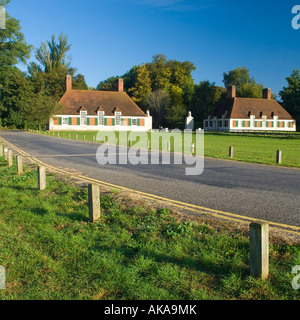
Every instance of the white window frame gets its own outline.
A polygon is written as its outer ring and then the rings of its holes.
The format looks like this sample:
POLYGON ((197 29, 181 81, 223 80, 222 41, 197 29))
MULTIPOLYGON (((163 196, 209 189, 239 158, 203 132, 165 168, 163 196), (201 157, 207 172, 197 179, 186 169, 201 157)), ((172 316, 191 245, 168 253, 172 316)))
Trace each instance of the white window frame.
POLYGON ((69 118, 67 117, 62 117, 62 125, 69 125, 69 118))
POLYGON ((105 112, 103 111, 99 111, 98 114, 98 125, 100 126, 104 126, 104 120, 105 112))
POLYGON ((82 125, 86 126, 87 124, 87 111, 80 111, 80 125, 82 125))
POLYGON ((263 115, 262 118, 262 127, 265 128, 266 128, 267 116, 263 115))
POLYGON ((120 126, 121 124, 121 117, 122 113, 120 112, 115 112, 115 126, 120 126))
POLYGON ((137 126, 137 118, 132 118, 131 123, 132 126, 137 126), (135 123, 134 124, 134 122, 135 122, 135 123))

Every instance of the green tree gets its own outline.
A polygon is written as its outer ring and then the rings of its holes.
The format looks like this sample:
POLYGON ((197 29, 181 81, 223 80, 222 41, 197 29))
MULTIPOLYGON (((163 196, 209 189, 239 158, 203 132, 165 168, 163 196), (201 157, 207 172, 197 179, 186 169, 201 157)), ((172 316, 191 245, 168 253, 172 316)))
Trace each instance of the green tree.
POLYGON ((72 85, 73 89, 80 90, 87 90, 89 89, 86 83, 84 75, 80 74, 77 74, 77 75, 73 77, 73 81, 72 85))
POLYGON ((243 84, 239 89, 237 93, 237 94, 239 97, 250 98, 262 98, 262 91, 264 87, 263 85, 258 84, 253 81, 251 81, 251 82, 243 84))
POLYGON ((226 97, 226 89, 221 87, 216 87, 215 83, 211 83, 208 81, 203 81, 198 84, 200 85, 195 85, 195 93, 193 97, 191 110, 193 115, 197 121, 202 123, 208 116, 212 111, 219 101, 226 97))
MULTIPOLYGON (((153 55, 152 61, 148 63, 139 66, 135 66, 122 76, 125 83, 125 88, 134 101, 144 110, 151 105, 151 99, 161 97, 162 92, 168 92, 170 105, 165 108, 163 112, 159 112, 158 121, 159 125, 167 124, 171 127, 173 121, 183 121, 183 116, 186 112, 188 107, 190 108, 194 94, 194 81, 191 74, 195 68, 194 64, 188 61, 182 62, 175 60, 168 60, 166 56, 161 54, 153 55)), ((116 81, 119 77, 111 77, 104 81, 100 82, 96 89, 100 90, 116 90, 116 81)), ((156 113, 158 107, 153 107, 152 112, 156 113)))
POLYGON ((10 2, 10 0, 0 0, 0 5, 6 7, 10 2))
POLYGON ((168 69, 169 68, 171 72, 171 74, 170 83, 175 86, 177 86, 182 89, 183 104, 187 107, 191 107, 191 103, 194 93, 194 81, 191 75, 192 71, 196 70, 194 64, 188 61, 182 62, 175 60, 171 60, 167 62, 168 69))
POLYGON ((34 127, 38 126, 40 130, 44 126, 48 123, 50 117, 59 111, 61 107, 53 97, 48 96, 45 92, 41 91, 36 94, 32 92, 27 98, 23 100, 22 105, 22 113, 25 121, 29 126, 34 127))
POLYGON ((153 119, 153 124, 154 128, 158 128, 165 125, 164 121, 166 110, 168 107, 170 103, 170 96, 169 94, 166 90, 160 89, 154 91, 149 94, 146 100, 146 104, 148 107, 152 115, 153 119))
POLYGON ((30 83, 27 79, 24 73, 15 67, 11 69, 11 71, 7 77, 6 85, 2 88, 1 93, 0 113, 2 120, 2 125, 9 127, 15 127, 20 129, 24 127, 24 121, 22 113, 22 103, 24 99, 28 96, 32 89, 30 83))
POLYGON ((282 91, 278 92, 281 98, 283 107, 296 119, 299 124, 300 120, 300 71, 296 69, 295 68, 290 76, 286 78, 288 85, 287 87, 283 87, 282 91))
MULTIPOLYGON (((76 70, 71 65, 71 57, 67 56, 67 55, 71 48, 71 44, 68 43, 68 39, 66 35, 60 34, 57 42, 54 35, 52 35, 51 40, 47 42, 42 42, 41 46, 36 51, 36 58, 39 63, 31 62, 28 67, 28 72, 35 88, 39 88, 46 94, 47 94, 57 101, 61 98, 65 91, 65 78, 67 74, 74 76, 76 70)), ((82 88, 87 88, 83 75, 79 75, 75 76, 75 87, 82 88)))
POLYGON ((191 107, 191 103, 194 93, 194 81, 191 74, 195 69, 194 64, 188 61, 182 62, 175 60, 167 60, 167 56, 160 54, 153 56, 153 62, 146 64, 150 73, 150 77, 152 85, 152 90, 162 89, 167 90, 170 96, 170 105, 165 109, 164 122, 170 127, 172 127, 174 123, 183 121, 184 116, 187 112, 187 107, 191 107))
POLYGON ((258 83, 256 83, 255 79, 250 77, 249 71, 244 65, 243 67, 239 67, 235 69, 223 74, 223 80, 225 87, 234 86, 236 86, 237 90, 237 97, 254 98, 261 98, 262 96, 262 91, 264 87, 264 86, 258 83))
POLYGON ((137 82, 137 78, 138 72, 140 68, 140 65, 136 65, 134 66, 121 77, 124 79, 124 88, 125 92, 127 92, 130 96, 131 94, 129 90, 134 87, 136 82, 137 82))
POLYGON ((147 98, 151 92, 151 86, 150 73, 146 66, 144 64, 138 68, 136 81, 135 86, 129 89, 129 91, 131 94, 133 100, 145 111, 145 107, 147 98))
POLYGON ((150 63, 146 64, 148 69, 150 73, 150 77, 152 85, 152 91, 154 91, 158 89, 163 89, 167 90, 170 88, 171 82, 171 77, 172 73, 170 69, 167 64, 167 59, 166 55, 158 54, 153 56, 153 61, 150 63))
POLYGON ((55 70, 62 69, 70 71, 70 66, 71 62, 70 57, 66 57, 71 48, 71 44, 68 43, 68 38, 65 34, 60 34, 58 38, 58 43, 55 39, 55 35, 52 35, 51 40, 47 42, 42 42, 41 46, 36 51, 36 58, 42 67, 45 73, 49 73, 55 70))
MULTIPOLYGON (((24 95, 26 95, 28 89, 25 75, 15 66, 19 63, 25 64, 30 55, 32 47, 26 43, 24 36, 21 30, 19 21, 7 14, 6 15, 6 29, 0 31, 0 117, 2 125, 9 126, 22 127, 23 123, 23 119, 20 115, 20 103, 24 95)), ((0 5, 7 6, 9 1, 0 0, 0 5)))
MULTIPOLYGON (((7 14, 6 23, 6 29, 0 31, 0 86, 4 86, 6 81, 7 77, 12 70, 11 68, 20 63, 25 64, 29 58, 32 47, 26 43, 23 33, 22 33, 19 21, 7 14)), ((6 5, 10 1, 1 1, 0 4, 6 5)))
POLYGON ((173 85, 172 85, 170 89, 171 104, 166 108, 166 112, 165 119, 169 127, 174 127, 176 123, 181 122, 183 121, 184 117, 187 113, 187 111, 186 107, 183 102, 183 89, 177 86, 173 85))
POLYGON ((117 76, 113 76, 115 77, 111 77, 103 81, 102 81, 97 85, 96 90, 103 91, 116 91, 117 89, 117 80, 121 77, 117 76))

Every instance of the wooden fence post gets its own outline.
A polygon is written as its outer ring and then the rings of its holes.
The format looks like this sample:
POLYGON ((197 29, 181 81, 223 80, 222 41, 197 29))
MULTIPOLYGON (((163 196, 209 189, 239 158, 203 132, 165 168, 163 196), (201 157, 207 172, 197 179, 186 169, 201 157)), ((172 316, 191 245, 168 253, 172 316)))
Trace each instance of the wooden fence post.
POLYGON ((281 164, 282 158, 282 153, 279 149, 277 152, 276 158, 276 162, 277 164, 281 164))
POLYGON ((8 159, 8 149, 6 148, 4 148, 4 160, 7 161, 8 159))
POLYGON ((195 145, 193 142, 191 145, 191 153, 193 154, 195 151, 195 145))
POLYGON ((88 193, 89 213, 89 218, 90 222, 96 222, 100 217, 100 190, 99 185, 94 184, 90 184, 88 187, 88 193))
POLYGON ((42 166, 39 166, 38 169, 38 190, 45 190, 46 188, 46 168, 42 166))
POLYGON ((16 156, 17 166, 17 174, 19 175, 23 173, 23 160, 22 156, 18 155, 16 156))
POLYGON ((259 278, 264 279, 268 278, 269 274, 269 224, 262 222, 256 222, 250 224, 250 274, 255 277, 259 278))
POLYGON ((232 158, 234 157, 234 149, 231 145, 229 148, 229 157, 232 158))
POLYGON ((13 164, 13 157, 12 150, 9 149, 8 152, 8 165, 10 168, 13 164))
POLYGON ((3 145, 4 144, 0 143, 0 157, 3 157, 3 145))

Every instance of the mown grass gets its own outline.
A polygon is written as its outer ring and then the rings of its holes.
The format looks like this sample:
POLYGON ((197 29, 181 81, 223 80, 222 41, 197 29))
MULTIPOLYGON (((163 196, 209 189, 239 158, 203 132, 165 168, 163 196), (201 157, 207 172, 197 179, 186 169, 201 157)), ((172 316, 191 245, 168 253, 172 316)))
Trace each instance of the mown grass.
POLYGON ((37 191, 37 171, 27 168, 23 176, 16 176, 16 167, 7 168, 0 157, 0 264, 6 268, 6 290, 0 290, 0 299, 37 300, 99 300, 171 300, 186 300, 255 299, 262 300, 283 299, 296 300, 300 298, 299 291, 293 289, 291 283, 294 276, 291 272, 293 266, 300 265, 300 246, 293 244, 280 244, 272 243, 270 247, 270 277, 266 282, 249 276, 249 244, 248 233, 223 224, 212 224, 201 222, 179 221, 166 209, 155 210, 126 198, 120 201, 116 192, 101 197, 102 216, 99 222, 92 224, 88 222, 87 190, 66 182, 51 174, 47 176, 47 189, 42 192, 37 191))
MULTIPOLYGON (((229 148, 231 145, 234 149, 234 160, 253 163, 273 165, 276 165, 276 156, 277 150, 282 150, 282 162, 279 166, 296 167, 300 168, 300 135, 296 133, 280 136, 257 134, 259 135, 243 134, 217 133, 206 133, 204 136, 204 156, 222 159, 229 159, 229 148)), ((58 136, 68 138, 75 139, 76 135, 79 140, 83 140, 85 135, 85 140, 92 142, 94 136, 96 141, 98 132, 52 132, 50 135, 58 136)), ((171 142, 171 151, 184 152, 184 147, 186 152, 190 152, 190 142, 184 145, 174 146, 173 139, 171 142)), ((142 136, 139 147, 146 147, 148 138, 151 142, 151 136, 149 132, 148 135, 142 136)), ((167 145, 161 141, 156 145, 160 147, 155 147, 153 142, 150 145, 152 149, 167 150, 167 145)), ((103 140, 105 135, 114 135, 114 133, 106 133, 104 132, 99 134, 98 139, 100 143, 103 140)), ((125 145, 129 143, 128 141, 117 141, 121 145, 125 145)), ((195 150, 196 154, 202 154, 203 150, 195 150)), ((195 143, 197 135, 193 134, 192 140, 195 143)), ((152 137, 153 140, 157 140, 155 133, 152 137)), ((118 131, 115 137, 119 137, 118 131)), ((114 143, 115 139, 110 140, 114 143)))

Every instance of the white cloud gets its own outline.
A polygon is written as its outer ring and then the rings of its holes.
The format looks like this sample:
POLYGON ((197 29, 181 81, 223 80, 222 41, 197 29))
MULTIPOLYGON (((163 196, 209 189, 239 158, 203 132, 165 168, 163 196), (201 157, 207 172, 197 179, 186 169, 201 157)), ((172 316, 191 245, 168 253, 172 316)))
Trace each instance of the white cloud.
POLYGON ((134 0, 135 3, 148 6, 152 8, 161 8, 170 11, 189 11, 203 9, 201 8, 207 7, 209 2, 207 0, 203 1, 187 0, 134 0))
POLYGON ((177 5, 179 3, 181 3, 185 1, 183 0, 139 0, 138 3, 149 5, 155 7, 167 7, 177 5))

